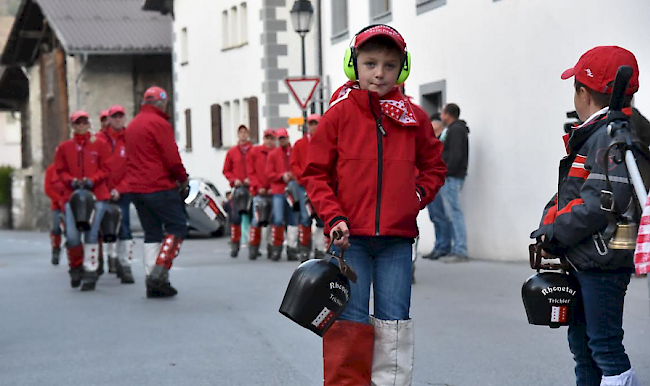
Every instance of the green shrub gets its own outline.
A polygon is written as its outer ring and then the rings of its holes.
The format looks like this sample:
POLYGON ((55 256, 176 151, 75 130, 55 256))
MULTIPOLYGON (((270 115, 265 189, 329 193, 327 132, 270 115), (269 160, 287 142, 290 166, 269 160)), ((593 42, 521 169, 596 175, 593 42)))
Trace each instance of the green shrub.
POLYGON ((11 195, 12 179, 11 175, 14 170, 11 166, 0 166, 0 205, 9 205, 11 201, 11 195))

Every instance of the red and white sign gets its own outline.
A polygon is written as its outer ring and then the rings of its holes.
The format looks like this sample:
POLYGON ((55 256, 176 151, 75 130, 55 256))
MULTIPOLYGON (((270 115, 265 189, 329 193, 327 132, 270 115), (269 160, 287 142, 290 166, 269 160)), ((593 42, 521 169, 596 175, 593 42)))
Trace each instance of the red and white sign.
POLYGON ((320 81, 320 78, 316 77, 288 77, 290 78, 285 78, 285 82, 289 90, 292 94, 294 98, 302 110, 306 110, 309 102, 313 95, 316 88, 320 81))
POLYGON ((568 307, 566 306, 553 306, 552 309, 551 318, 551 322, 554 322, 565 323, 567 320, 568 307))

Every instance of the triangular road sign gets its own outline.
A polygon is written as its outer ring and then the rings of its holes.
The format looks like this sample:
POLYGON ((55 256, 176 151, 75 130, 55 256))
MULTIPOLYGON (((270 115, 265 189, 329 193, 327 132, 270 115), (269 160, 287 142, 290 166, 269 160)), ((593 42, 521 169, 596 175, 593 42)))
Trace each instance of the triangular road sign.
POLYGON ((288 77, 290 78, 285 78, 285 82, 289 90, 293 94, 294 98, 302 110, 306 110, 308 103, 312 97, 315 90, 321 78, 315 77, 288 77))

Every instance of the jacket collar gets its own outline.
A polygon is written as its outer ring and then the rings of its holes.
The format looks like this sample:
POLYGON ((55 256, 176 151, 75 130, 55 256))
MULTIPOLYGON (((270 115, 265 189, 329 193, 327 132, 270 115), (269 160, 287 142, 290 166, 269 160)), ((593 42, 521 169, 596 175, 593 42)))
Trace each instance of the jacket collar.
POLYGON ((166 120, 169 120, 170 118, 165 112, 154 106, 149 104, 143 104, 141 107, 140 111, 141 113, 145 113, 154 114, 159 116, 166 120))
POLYGON ((73 134, 73 141, 78 144, 80 145, 84 145, 87 143, 91 136, 91 133, 89 132, 85 134, 73 134))

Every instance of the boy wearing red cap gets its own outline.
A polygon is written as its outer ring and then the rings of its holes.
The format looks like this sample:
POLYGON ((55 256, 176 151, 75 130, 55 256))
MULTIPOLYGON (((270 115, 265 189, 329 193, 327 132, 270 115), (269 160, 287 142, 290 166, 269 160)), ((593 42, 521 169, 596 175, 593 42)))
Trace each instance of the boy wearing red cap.
POLYGON ((632 67, 633 75, 627 88, 623 111, 631 115, 629 107, 632 97, 639 87, 639 71, 636 59, 631 52, 617 46, 599 46, 585 53, 575 66, 562 74, 561 79, 574 78, 574 105, 582 123, 564 137, 568 155, 560 161, 558 192, 545 208, 540 227, 530 235, 540 241, 546 257, 565 256, 573 268, 571 273, 580 284, 581 299, 568 330, 569 347, 575 359, 576 386, 635 386, 639 384, 622 343, 623 335, 622 325, 624 297, 634 268, 632 251, 609 248, 610 235, 605 231, 608 223, 607 213, 601 209, 601 191, 608 190, 605 180, 608 173, 618 208, 626 208, 633 194, 624 163, 615 163, 610 156, 605 160, 606 149, 610 146, 611 138, 607 130, 607 115, 614 82, 618 68, 624 65, 632 67))
POLYGON ((72 288, 78 287, 83 280, 82 291, 94 290, 98 276, 99 258, 98 238, 100 225, 106 206, 106 202, 109 198, 109 192, 106 184, 108 155, 105 143, 90 133, 89 115, 83 111, 78 111, 71 114, 70 121, 74 134, 72 138, 61 143, 56 149, 54 162, 57 175, 65 188, 63 199, 65 203, 66 240, 72 288), (95 210, 90 229, 84 233, 84 242, 82 245, 81 234, 77 228, 75 219, 68 201, 72 193, 82 187, 91 190, 96 199, 95 210))
POLYGON ((271 192, 273 196, 273 210, 271 259, 277 261, 281 258, 285 226, 287 227, 287 256, 288 260, 293 261, 298 260, 297 251, 298 232, 296 216, 286 200, 285 191, 287 184, 294 178, 290 170, 290 157, 292 149, 289 139, 287 129, 281 128, 276 130, 276 134, 278 138, 279 146, 269 153, 266 169, 266 173, 269 179, 271 192))
POLYGON ((105 131, 108 126, 109 126, 109 110, 102 110, 99 117, 100 119, 100 130, 98 131, 102 132, 105 131))
POLYGON ((308 194, 319 216, 324 221, 326 234, 334 241, 334 231, 344 235, 333 243, 339 248, 346 249, 345 260, 357 272, 357 283, 352 283, 347 306, 338 321, 334 322, 323 338, 324 385, 410 385, 412 377, 414 342, 410 308, 412 268, 412 242, 418 234, 416 216, 434 197, 443 184, 446 169, 441 158, 442 145, 435 137, 427 114, 401 93, 395 85, 405 81, 410 69, 410 58, 403 38, 397 31, 387 25, 375 25, 363 29, 353 38, 353 43, 346 53, 344 70, 350 81, 334 92, 330 109, 322 116, 309 146, 307 165, 303 174, 308 194), (368 315, 371 285, 374 290, 374 316, 368 315))
MULTIPOLYGON (((302 177, 307 161, 307 156, 309 143, 317 127, 320 117, 318 114, 312 114, 307 117, 307 134, 294 144, 290 159, 291 172, 297 182, 300 186, 299 207, 300 205, 299 224, 299 250, 301 261, 305 261, 309 259, 311 251, 312 238, 312 234, 311 230, 312 222, 311 214, 307 211, 307 197, 305 189, 305 181, 302 177)), ((316 257, 322 257, 325 251, 324 241, 323 226, 322 221, 317 220, 317 224, 319 231, 313 235, 315 253, 316 257)))
MULTIPOLYGON (((237 132, 238 138, 238 144, 227 152, 224 164, 223 171, 224 176, 228 179, 231 187, 238 188, 242 186, 249 188, 250 184, 247 167, 247 155, 252 147, 250 140, 249 129, 244 125, 240 125, 237 132)), ((241 227, 242 221, 241 214, 232 207, 229 213, 229 219, 231 231, 231 257, 236 258, 239 252, 242 232, 241 227)), ((230 200, 228 205, 232 205, 234 200, 230 200)))
POLYGON ((131 199, 127 193, 128 189, 126 182, 126 147, 125 134, 126 118, 124 106, 114 105, 108 110, 108 127, 98 134, 107 144, 110 155, 108 162, 109 175, 107 181, 110 192, 111 202, 119 207, 122 214, 121 221, 118 232, 118 242, 106 242, 104 249, 108 257, 109 272, 117 274, 123 284, 133 284, 134 280, 131 267, 133 248, 133 242, 130 227, 130 209, 131 199))
POLYGON ((63 200, 65 189, 65 187, 57 176, 54 163, 52 164, 46 169, 44 181, 44 189, 45 193, 51 201, 52 221, 52 226, 50 236, 52 251, 51 261, 53 265, 58 265, 60 260, 61 242, 62 231, 61 222, 63 218, 64 205, 63 200))
MULTIPOLYGON (((269 153, 276 147, 276 135, 274 129, 268 129, 264 131, 263 144, 253 147, 247 157, 247 169, 249 172, 250 187, 250 192, 253 197, 253 213, 251 221, 249 244, 249 259, 254 260, 259 256, 259 252, 262 236, 262 228, 256 215, 256 208, 260 205, 260 201, 265 200, 271 201, 270 184, 265 169, 269 153)), ((267 257, 271 258, 270 247, 270 243, 267 252, 267 257)), ((268 229, 268 227, 263 228, 268 229)))

